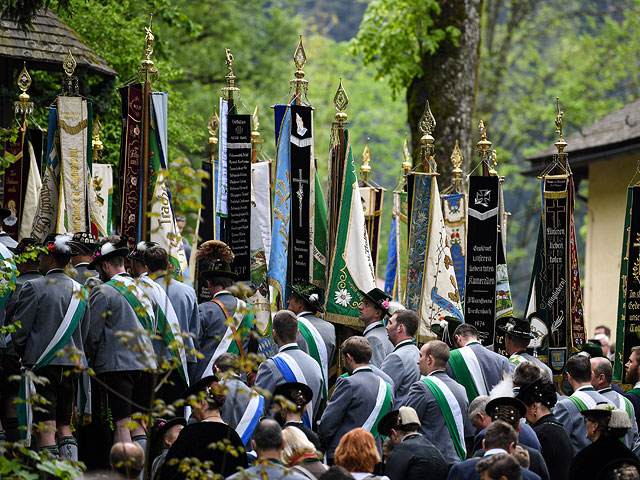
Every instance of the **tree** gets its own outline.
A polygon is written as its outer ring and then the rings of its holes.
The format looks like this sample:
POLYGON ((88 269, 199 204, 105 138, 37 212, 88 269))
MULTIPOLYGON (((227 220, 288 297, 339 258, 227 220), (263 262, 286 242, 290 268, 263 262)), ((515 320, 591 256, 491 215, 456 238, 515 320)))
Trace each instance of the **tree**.
POLYGON ((378 78, 386 78, 397 95, 405 91, 408 113, 407 118, 411 132, 415 163, 417 159, 419 140, 422 135, 417 125, 423 113, 426 100, 430 100, 431 110, 438 124, 434 133, 439 170, 448 178, 451 168, 448 160, 457 138, 468 162, 471 149, 471 126, 477 73, 480 32, 479 22, 481 2, 477 0, 461 0, 442 2, 431 0, 420 2, 384 0, 375 0, 370 3, 353 46, 354 53, 362 55, 366 64, 375 64, 378 78))

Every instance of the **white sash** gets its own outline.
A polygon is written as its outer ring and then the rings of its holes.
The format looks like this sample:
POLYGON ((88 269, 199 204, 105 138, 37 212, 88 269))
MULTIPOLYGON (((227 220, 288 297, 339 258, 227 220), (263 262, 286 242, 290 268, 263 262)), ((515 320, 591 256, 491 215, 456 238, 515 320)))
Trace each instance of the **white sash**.
POLYGON ((584 391, 578 390, 573 393, 572 396, 578 398, 587 408, 588 409, 594 409, 597 403, 589 394, 584 391))
POLYGON ((470 346, 466 346, 459 349, 460 352, 464 360, 471 375, 479 395, 483 396, 487 396, 488 394, 483 373, 475 353, 470 346))
POLYGON ((311 333, 320 357, 323 376, 326 386, 328 381, 328 357, 327 348, 323 338, 315 326, 307 319, 302 316, 298 317, 298 319, 301 322, 308 328, 311 333))
POLYGON ((0 255, 2 258, 3 259, 11 259, 13 255, 11 252, 4 244, 0 243, 0 255))
POLYGON ((450 408, 454 419, 462 447, 466 451, 464 439, 465 438, 462 412, 459 404, 455 396, 444 382, 435 375, 428 376, 429 380, 433 381, 445 397, 450 408))
MULTIPOLYGON (((213 375, 213 366, 215 361, 222 354, 227 352, 231 344, 235 339, 231 326, 227 326, 226 330, 208 363, 202 377, 213 375)), ((236 308, 233 316, 231 317, 233 322, 233 327, 237 329, 241 324, 244 317, 244 311, 246 308, 246 303, 236 297, 236 308)))
POLYGON ((378 416, 383 406, 387 391, 387 383, 381 378, 377 378, 379 379, 379 383, 375 406, 363 424, 362 428, 370 432, 373 427, 378 416))

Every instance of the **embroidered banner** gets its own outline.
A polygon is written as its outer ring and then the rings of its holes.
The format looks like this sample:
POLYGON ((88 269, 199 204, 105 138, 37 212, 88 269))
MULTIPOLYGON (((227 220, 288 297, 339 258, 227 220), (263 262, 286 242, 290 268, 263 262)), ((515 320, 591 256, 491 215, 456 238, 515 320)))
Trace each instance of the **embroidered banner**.
POLYGON ((525 313, 525 317, 530 321, 531 330, 538 336, 530 342, 530 346, 538 356, 543 363, 548 363, 548 338, 549 326, 545 287, 546 276, 544 250, 543 224, 541 218, 535 252, 527 302, 525 313))
POLYGON ((11 211, 10 215, 2 223, 3 230, 11 237, 17 241, 19 236, 20 220, 23 209, 23 203, 25 188, 25 166, 28 170, 29 164, 29 158, 24 162, 25 149, 26 121, 18 132, 18 136, 15 142, 11 142, 7 141, 4 147, 4 157, 13 156, 12 163, 5 169, 3 183, 3 206, 11 211))
POLYGON ((326 273, 326 254, 327 232, 327 206, 318 175, 317 170, 314 175, 315 179, 314 202, 314 230, 313 253, 313 270, 312 283, 321 288, 324 288, 326 283, 325 277, 326 273))
POLYGON ((461 296, 464 296, 465 277, 466 271, 465 255, 467 230, 466 221, 468 199, 464 193, 455 193, 443 196, 443 211, 444 221, 447 233, 447 244, 450 248, 456 274, 457 283, 461 296))
POLYGON ((506 350, 505 337, 499 327, 506 325, 508 318, 513 316, 513 308, 507 264, 507 250, 506 246, 507 216, 505 212, 503 186, 504 179, 500 179, 499 186, 499 224, 498 247, 497 269, 496 286, 496 313, 495 334, 494 351, 503 355, 509 356, 506 350))
POLYGON ((586 341, 584 323, 582 293, 580 278, 577 246, 575 229, 574 210, 575 203, 573 178, 571 176, 569 186, 569 202, 570 210, 569 221, 570 225, 569 236, 569 258, 570 290, 569 294, 570 308, 568 317, 571 323, 570 328, 570 338, 569 345, 571 349, 571 354, 581 350, 586 341))
POLYGON ((385 188, 368 185, 360 187, 360 193, 362 198, 365 217, 373 265, 377 277, 378 254, 379 248, 380 226, 385 188))
MULTIPOLYGON (((28 143, 29 161, 24 163, 28 167, 26 175, 22 177, 26 179, 26 187, 23 192, 23 206, 20 218, 19 240, 23 238, 31 236, 31 231, 40 196, 42 185, 40 170, 37 162, 35 148, 29 138, 28 143)), ((36 136, 42 137, 42 131, 36 130, 36 136)), ((31 137, 34 130, 29 129, 29 137, 31 137)), ((40 149, 41 147, 41 137, 40 139, 40 149)))
POLYGON ((469 206, 468 210, 467 257, 465 296, 465 321, 475 326, 479 333, 479 338, 484 345, 488 346, 494 344, 495 315, 496 275, 498 251, 498 181, 498 177, 486 176, 471 176, 469 183, 469 206))

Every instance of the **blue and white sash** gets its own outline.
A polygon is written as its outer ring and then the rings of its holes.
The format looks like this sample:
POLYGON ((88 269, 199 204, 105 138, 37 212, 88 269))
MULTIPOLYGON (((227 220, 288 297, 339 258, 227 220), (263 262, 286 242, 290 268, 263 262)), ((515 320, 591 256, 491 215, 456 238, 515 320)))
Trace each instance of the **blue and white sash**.
POLYGON ((263 414, 264 408, 264 398, 253 390, 251 394, 250 400, 245 411, 242 416, 235 430, 241 438, 244 445, 248 445, 250 439, 259 421, 263 414))
MULTIPOLYGON (((305 377, 301 369, 292 357, 284 352, 282 352, 271 358, 272 359, 287 383, 294 382, 302 383, 308 385, 305 377)), ((302 419, 304 424, 309 428, 312 428, 312 424, 311 420, 313 413, 313 400, 311 400, 308 405, 302 419)))

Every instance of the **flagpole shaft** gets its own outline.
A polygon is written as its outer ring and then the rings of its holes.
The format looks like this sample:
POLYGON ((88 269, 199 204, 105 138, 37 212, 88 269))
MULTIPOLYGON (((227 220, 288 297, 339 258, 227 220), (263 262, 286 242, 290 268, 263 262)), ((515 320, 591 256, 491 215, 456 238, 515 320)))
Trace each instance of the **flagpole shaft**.
POLYGON ((151 118, 150 111, 150 90, 151 88, 149 74, 147 71, 145 78, 143 97, 143 160, 141 180, 142 180, 142 206, 141 231, 141 241, 146 241, 148 232, 147 223, 148 193, 148 178, 150 154, 150 122, 151 118))

